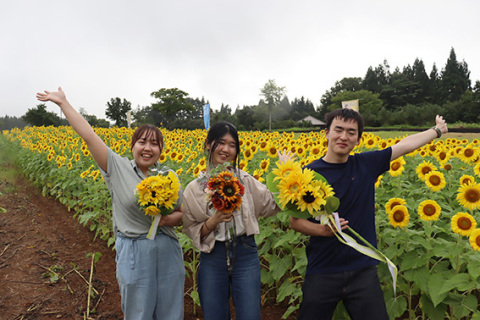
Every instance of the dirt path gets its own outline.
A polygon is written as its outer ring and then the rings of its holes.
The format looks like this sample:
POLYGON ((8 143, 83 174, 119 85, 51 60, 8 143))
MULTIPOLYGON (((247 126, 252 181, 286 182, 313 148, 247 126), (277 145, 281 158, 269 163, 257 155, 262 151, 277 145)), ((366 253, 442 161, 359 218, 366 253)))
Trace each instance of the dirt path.
MULTIPOLYGON (((94 234, 78 223, 63 205, 51 198, 46 198, 26 180, 16 175, 14 178, 0 181, 0 207, 7 211, 0 214, 0 320, 55 319, 83 319, 87 313, 88 287, 92 259, 86 254, 98 252, 102 254, 94 268, 92 284, 95 291, 90 303, 89 316, 93 319, 123 319, 120 303, 120 296, 115 276, 115 252, 99 239, 94 241, 94 234)), ((272 305, 262 308, 262 319, 267 320, 280 319, 287 306, 272 305)), ((202 319, 201 311, 195 316, 190 298, 185 298, 185 320, 202 319)), ((186 287, 191 284, 187 278, 186 287)))

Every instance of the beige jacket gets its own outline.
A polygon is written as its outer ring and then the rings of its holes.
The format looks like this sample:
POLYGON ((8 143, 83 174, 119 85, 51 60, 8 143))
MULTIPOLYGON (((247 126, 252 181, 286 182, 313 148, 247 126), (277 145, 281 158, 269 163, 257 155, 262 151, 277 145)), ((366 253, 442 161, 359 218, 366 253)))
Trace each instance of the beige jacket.
MULTIPOLYGON (((208 253, 211 252, 215 244, 215 234, 213 231, 203 238, 200 236, 202 225, 209 217, 207 208, 208 204, 205 200, 205 192, 200 186, 197 178, 188 184, 184 192, 184 199, 182 211, 183 213, 183 232, 193 240, 193 245, 202 252, 208 253)), ((276 204, 272 195, 266 186, 247 173, 240 170, 240 180, 243 184, 245 188, 245 193, 242 199, 241 212, 245 229, 247 235, 259 234, 258 218, 272 216, 278 213, 280 209, 276 204)))

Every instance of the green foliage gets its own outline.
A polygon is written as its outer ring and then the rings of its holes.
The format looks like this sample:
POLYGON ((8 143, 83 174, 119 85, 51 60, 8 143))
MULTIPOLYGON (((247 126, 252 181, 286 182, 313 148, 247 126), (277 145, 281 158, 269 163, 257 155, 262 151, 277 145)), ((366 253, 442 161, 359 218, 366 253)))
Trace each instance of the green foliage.
POLYGON ((191 112, 195 111, 195 108, 191 102, 187 99, 188 95, 187 93, 183 91, 176 88, 169 88, 171 89, 162 88, 162 89, 152 92, 151 96, 159 100, 158 102, 152 104, 152 109, 159 111, 165 118, 166 122, 165 126, 170 129, 170 122, 173 121, 173 117, 178 113, 183 111, 187 112, 191 112))
POLYGON ((127 112, 131 110, 131 103, 125 99, 122 100, 118 97, 111 99, 107 104, 107 108, 105 112, 106 116, 114 122, 117 127, 127 127, 127 112))
POLYGON ((345 101, 358 99, 360 100, 359 107, 359 111, 364 117, 365 125, 371 126, 375 126, 379 125, 376 119, 376 115, 380 110, 382 106, 382 102, 379 98, 379 94, 375 94, 369 91, 365 90, 358 91, 345 91, 339 92, 336 96, 332 98, 332 104, 328 106, 328 112, 342 107, 342 101, 345 101))
POLYGON ((61 125, 62 121, 55 113, 46 111, 46 104, 40 104, 35 107, 37 108, 28 109, 27 113, 21 117, 27 123, 32 126, 57 126, 61 125))

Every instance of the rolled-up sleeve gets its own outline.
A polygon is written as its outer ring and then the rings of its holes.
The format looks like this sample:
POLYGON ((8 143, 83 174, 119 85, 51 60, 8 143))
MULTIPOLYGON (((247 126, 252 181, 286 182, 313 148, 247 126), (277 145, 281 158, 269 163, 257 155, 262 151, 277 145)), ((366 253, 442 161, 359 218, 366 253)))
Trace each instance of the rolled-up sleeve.
POLYGON ((201 229, 203 224, 209 217, 206 213, 207 205, 205 201, 203 201, 204 195, 196 181, 192 181, 186 188, 184 193, 183 214, 183 229, 185 234, 192 239, 194 246, 202 252, 210 253, 215 244, 215 233, 212 232, 202 238, 201 235, 201 229))

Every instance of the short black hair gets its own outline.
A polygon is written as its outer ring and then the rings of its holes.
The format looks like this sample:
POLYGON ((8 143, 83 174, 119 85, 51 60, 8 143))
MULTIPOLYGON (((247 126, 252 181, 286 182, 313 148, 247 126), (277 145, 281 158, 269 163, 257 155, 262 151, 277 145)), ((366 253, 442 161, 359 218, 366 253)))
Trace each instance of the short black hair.
POLYGON ((330 130, 331 125, 334 119, 338 118, 347 121, 352 121, 357 123, 358 127, 358 139, 362 136, 364 129, 364 119, 362 115, 356 111, 352 109, 346 108, 340 108, 342 109, 337 109, 330 112, 325 115, 326 129, 330 130))

